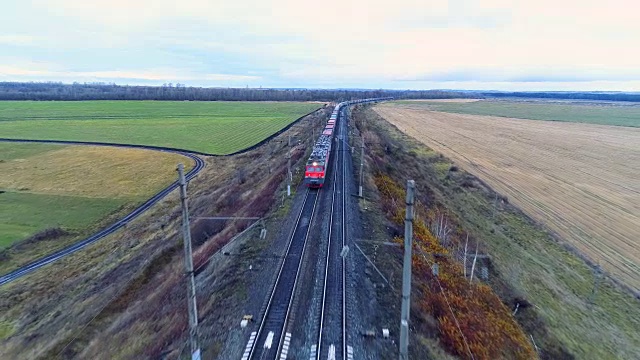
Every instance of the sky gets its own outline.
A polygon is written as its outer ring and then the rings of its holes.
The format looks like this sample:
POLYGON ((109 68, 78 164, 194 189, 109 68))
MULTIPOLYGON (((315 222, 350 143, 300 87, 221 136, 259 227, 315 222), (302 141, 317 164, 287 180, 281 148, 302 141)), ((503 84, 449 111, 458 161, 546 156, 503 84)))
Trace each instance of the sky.
POLYGON ((635 0, 404 0, 333 0, 315 1, 293 0, 0 0, 0 81, 110 82, 133 85, 185 84, 191 86, 424 89, 568 90, 640 91, 640 3, 635 0))

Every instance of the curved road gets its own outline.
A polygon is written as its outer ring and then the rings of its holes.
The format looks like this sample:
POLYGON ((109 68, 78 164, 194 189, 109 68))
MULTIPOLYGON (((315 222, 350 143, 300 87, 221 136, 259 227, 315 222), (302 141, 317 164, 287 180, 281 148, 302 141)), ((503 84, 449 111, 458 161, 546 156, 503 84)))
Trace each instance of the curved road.
MULTIPOLYGON (((43 266, 75 252, 100 239, 116 231, 140 215, 168 194, 179 185, 176 181, 163 190, 158 193, 120 220, 97 233, 83 240, 69 246, 54 253, 41 258, 18 269, 4 275, 0 276, 0 286, 1 286, 23 276, 43 266)), ((306 117, 323 108, 321 107, 298 118, 278 131, 254 145, 230 154, 220 155, 174 148, 156 146, 98 142, 76 141, 52 140, 12 139, 4 138, 0 138, 0 142, 33 143, 45 143, 79 145, 104 146, 144 149, 175 153, 188 157, 194 160, 197 165, 185 175, 187 182, 201 171, 205 165, 204 161, 196 155, 217 156, 230 156, 246 152, 256 148, 276 137, 306 117)))
MULTIPOLYGON (((0 286, 17 279, 45 265, 55 261, 65 256, 75 252, 113 233, 143 213, 173 190, 178 187, 178 182, 176 181, 156 194, 123 218, 87 238, 51 254, 38 259, 15 270, 0 277, 0 286)), ((186 175, 187 182, 201 171, 205 166, 205 162, 195 154, 210 155, 207 154, 178 149, 150 146, 106 143, 96 142, 35 140, 6 139, 0 138, 0 142, 16 142, 45 143, 79 145, 104 146, 146 149, 174 153, 188 157, 195 161, 195 166, 186 175)))

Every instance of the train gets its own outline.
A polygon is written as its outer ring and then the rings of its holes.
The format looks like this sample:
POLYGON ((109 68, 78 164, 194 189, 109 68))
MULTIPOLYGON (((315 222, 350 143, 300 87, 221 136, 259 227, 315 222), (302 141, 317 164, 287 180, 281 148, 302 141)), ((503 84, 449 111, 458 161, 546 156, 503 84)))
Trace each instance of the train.
POLYGON ((335 136, 340 116, 340 111, 345 107, 356 104, 370 102, 376 102, 385 100, 389 100, 392 98, 373 98, 369 99, 362 99, 343 102, 337 104, 332 113, 323 130, 315 143, 310 156, 305 165, 304 184, 310 188, 320 188, 325 184, 327 172, 329 167, 329 162, 332 147, 337 139, 335 136))

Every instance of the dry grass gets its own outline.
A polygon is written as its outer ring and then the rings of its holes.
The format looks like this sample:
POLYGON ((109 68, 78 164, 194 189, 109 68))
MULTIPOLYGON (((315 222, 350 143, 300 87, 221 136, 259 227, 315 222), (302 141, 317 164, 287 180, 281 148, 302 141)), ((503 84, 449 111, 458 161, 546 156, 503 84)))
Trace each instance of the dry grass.
MULTIPOLYGON (((179 199, 175 191, 121 230, 78 252, 14 282, 0 288, 0 336, 0 358, 85 359, 125 359, 162 358, 164 354, 173 359, 177 358, 184 344, 187 322, 184 306, 186 299, 182 281, 183 265, 179 199)), ((196 268, 249 223, 227 222, 219 226, 198 222, 197 217, 216 215, 261 216, 277 203, 277 196, 282 193, 287 148, 283 140, 290 134, 310 145, 310 121, 304 121, 297 124, 272 142, 241 155, 222 158, 206 158, 207 166, 189 185, 189 207, 192 218, 192 238, 194 245, 194 261, 196 268)), ((198 282, 198 289, 201 321, 210 323, 230 312, 227 300, 237 306, 244 285, 231 282, 231 275, 217 279, 224 284, 198 282)), ((230 325, 215 327, 214 334, 201 332, 203 352, 214 352, 212 342, 225 340, 230 325)), ((293 160, 305 161, 295 151, 293 160)), ((297 150, 304 152, 304 145, 299 145, 297 150)), ((208 267, 199 277, 207 276, 208 267)))
MULTIPOLYGON (((373 157, 365 162, 376 171, 382 171, 400 181, 415 179, 417 186, 417 197, 425 204, 439 208, 451 217, 456 231, 468 232, 471 238, 480 242, 480 252, 490 254, 488 282, 507 306, 514 306, 516 299, 524 299, 534 305, 517 311, 516 317, 521 325, 535 340, 542 360, 571 359, 635 359, 640 352, 640 302, 628 292, 606 279, 601 280, 596 296, 593 296, 594 270, 574 252, 570 250, 515 206, 498 198, 497 204, 494 191, 463 169, 451 170, 453 164, 450 160, 403 133, 369 107, 361 111, 353 111, 357 124, 371 130, 364 133, 368 145, 367 152, 373 157)), ((453 249, 458 255, 464 251, 453 244, 453 249)))
POLYGON ((189 168, 193 166, 193 161, 180 155, 140 149, 129 149, 93 146, 65 146, 54 150, 48 151, 24 158, 13 159, 0 163, 0 188, 19 190, 26 189, 31 193, 57 195, 66 195, 96 198, 129 198, 146 197, 156 192, 161 184, 167 185, 175 179, 176 164, 182 162, 189 168))
POLYGON ((28 143, 0 143, 0 200, 0 249, 7 248, 3 253, 3 260, 0 264, 0 271, 4 273, 36 258, 58 249, 72 241, 96 231, 132 210, 134 206, 169 184, 176 179, 176 163, 183 162, 189 170, 193 165, 193 160, 180 155, 147 150, 91 146, 74 146, 28 143), (71 235, 60 238, 44 238, 27 246, 8 248, 15 243, 45 229, 59 226, 69 231, 71 235))
POLYGON ((520 120, 483 116, 442 113, 395 105, 382 105, 375 108, 378 113, 405 132, 452 159, 458 164, 483 180, 535 219, 547 225, 550 229, 622 281, 635 289, 640 289, 640 255, 634 239, 640 238, 640 169, 640 129, 586 124, 520 120))

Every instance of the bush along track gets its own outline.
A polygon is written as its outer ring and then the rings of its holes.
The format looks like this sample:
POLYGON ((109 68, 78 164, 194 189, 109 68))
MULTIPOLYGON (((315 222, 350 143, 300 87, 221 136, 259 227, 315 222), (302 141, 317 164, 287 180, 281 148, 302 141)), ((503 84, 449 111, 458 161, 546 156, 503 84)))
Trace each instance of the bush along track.
MULTIPOLYGON (((507 308, 489 286, 475 282, 470 282, 464 274, 463 267, 432 233, 427 223, 433 228, 445 220, 435 211, 426 209, 424 204, 417 202, 415 206, 416 216, 413 224, 414 236, 412 263, 414 279, 420 279, 413 293, 418 295, 419 311, 430 313, 437 321, 441 342, 449 352, 466 359, 492 359, 503 357, 514 359, 530 359, 536 357, 533 347, 507 308), (437 276, 434 270, 437 265, 437 276)), ((404 222, 404 189, 386 175, 379 173, 374 177, 376 186, 382 194, 382 206, 390 220, 400 227, 404 222)), ((447 235, 448 243, 460 243, 461 234, 447 235)), ((402 243, 402 238, 396 238, 395 242, 402 243)))
MULTIPOLYGON (((126 216, 98 232, 65 248, 43 257, 23 266, 0 277, 0 286, 8 283, 61 258, 80 250, 93 243, 115 232, 142 214, 174 190, 178 185, 177 180, 153 196, 126 216)), ((290 128, 304 118, 322 109, 317 109, 300 117, 291 123, 260 142, 245 149, 226 155, 217 155, 188 150, 165 147, 138 145, 97 142, 73 141, 42 140, 22 139, 12 139, 0 138, 1 142, 21 142, 100 146, 109 146, 144 149, 176 153, 192 159, 196 165, 185 175, 188 181, 195 177, 205 166, 205 162, 197 155, 216 156, 231 156, 240 154, 257 148, 290 128)))

